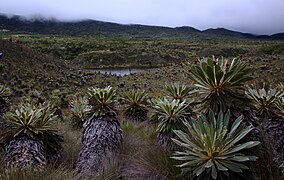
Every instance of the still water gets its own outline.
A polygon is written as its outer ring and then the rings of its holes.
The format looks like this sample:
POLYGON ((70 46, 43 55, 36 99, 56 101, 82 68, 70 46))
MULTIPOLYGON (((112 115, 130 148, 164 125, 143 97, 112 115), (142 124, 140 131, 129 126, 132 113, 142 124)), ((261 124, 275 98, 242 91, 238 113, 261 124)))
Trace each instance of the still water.
POLYGON ((143 69, 135 68, 115 68, 117 69, 112 68, 108 68, 106 69, 92 69, 92 71, 97 72, 104 74, 110 74, 120 76, 118 75, 123 76, 131 74, 129 73, 134 73, 138 72, 143 71, 143 69))

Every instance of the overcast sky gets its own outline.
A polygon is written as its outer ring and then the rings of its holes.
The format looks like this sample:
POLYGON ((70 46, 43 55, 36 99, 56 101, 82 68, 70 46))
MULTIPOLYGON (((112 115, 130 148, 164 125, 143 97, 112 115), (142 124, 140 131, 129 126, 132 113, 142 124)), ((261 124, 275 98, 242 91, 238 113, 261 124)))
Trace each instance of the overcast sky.
POLYGON ((0 13, 16 14, 21 15, 42 15, 46 17, 54 17, 61 20, 75 20, 87 18, 91 19, 114 22, 125 24, 134 24, 159 25, 172 27, 181 26, 191 26, 201 30, 212 28, 223 27, 233 30, 258 34, 270 34, 284 32, 284 0, 0 0, 0 13))

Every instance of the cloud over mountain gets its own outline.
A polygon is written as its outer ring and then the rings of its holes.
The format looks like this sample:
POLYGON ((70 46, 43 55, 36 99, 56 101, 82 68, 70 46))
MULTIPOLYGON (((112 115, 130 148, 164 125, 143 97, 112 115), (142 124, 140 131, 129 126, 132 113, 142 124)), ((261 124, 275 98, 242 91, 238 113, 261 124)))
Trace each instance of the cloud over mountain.
POLYGON ((178 0, 174 1, 170 0, 106 0, 102 1, 98 0, 85 0, 81 1, 69 0, 28 0, 24 1, 16 0, 8 1, 4 0, 0 0, 0 13, 25 15, 29 17, 41 15, 48 18, 54 17, 61 20, 76 20, 89 18, 99 20, 108 21, 126 24, 136 24, 159 25, 174 27, 177 26, 190 26, 202 29, 222 27, 238 31, 247 32, 257 34, 271 34, 279 32, 284 32, 284 23, 282 23, 284 15, 283 6, 284 8, 284 0, 234 0, 230 1, 226 0, 178 0))

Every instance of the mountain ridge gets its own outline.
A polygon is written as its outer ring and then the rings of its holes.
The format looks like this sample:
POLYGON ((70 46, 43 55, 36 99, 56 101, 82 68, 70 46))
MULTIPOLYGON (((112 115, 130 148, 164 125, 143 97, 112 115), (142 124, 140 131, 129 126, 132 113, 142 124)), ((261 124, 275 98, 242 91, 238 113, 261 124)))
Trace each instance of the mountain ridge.
POLYGON ((153 37, 161 37, 190 38, 195 37, 199 38, 224 37, 228 37, 246 39, 254 39, 277 40, 284 40, 284 33, 280 33, 269 35, 256 35, 249 33, 240 32, 227 29, 223 28, 211 28, 204 30, 199 30, 193 27, 187 26, 175 27, 153 26, 149 25, 131 24, 122 24, 110 22, 107 22, 89 19, 74 21, 60 21, 54 18, 50 18, 46 19, 40 16, 29 19, 25 17, 16 15, 9 17, 3 14, 0 14, 0 29, 5 29, 14 32, 23 32, 30 33, 47 34, 70 35, 80 36, 83 35, 92 35, 115 36, 129 36, 142 38, 153 37))

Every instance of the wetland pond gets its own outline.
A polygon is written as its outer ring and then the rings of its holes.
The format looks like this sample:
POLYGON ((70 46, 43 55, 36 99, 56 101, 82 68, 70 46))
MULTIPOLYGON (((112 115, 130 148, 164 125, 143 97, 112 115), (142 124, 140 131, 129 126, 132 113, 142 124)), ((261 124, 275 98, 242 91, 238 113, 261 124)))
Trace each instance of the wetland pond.
POLYGON ((121 67, 117 68, 95 68, 90 70, 93 72, 95 72, 103 74, 110 74, 119 76, 123 76, 128 75, 132 73, 135 73, 140 72, 144 70, 148 69, 150 68, 135 68, 123 67, 119 68, 121 67))

